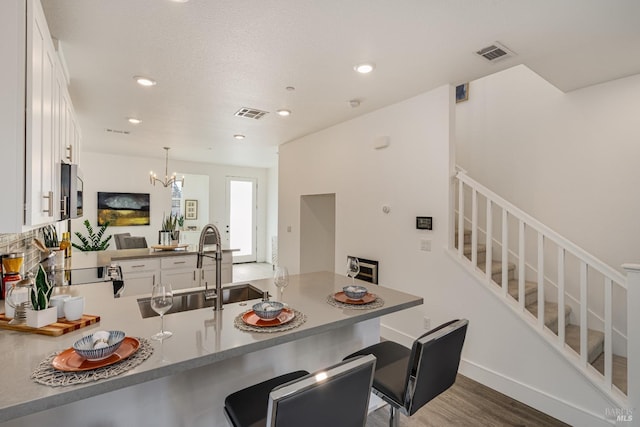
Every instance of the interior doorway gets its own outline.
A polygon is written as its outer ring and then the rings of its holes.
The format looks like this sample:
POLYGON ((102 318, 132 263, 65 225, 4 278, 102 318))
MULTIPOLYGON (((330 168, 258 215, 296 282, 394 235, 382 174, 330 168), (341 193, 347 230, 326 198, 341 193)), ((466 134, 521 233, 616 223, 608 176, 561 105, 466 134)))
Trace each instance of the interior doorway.
POLYGON ((335 272, 335 194, 321 194, 319 195, 309 195, 301 196, 300 213, 300 273, 305 273, 321 271, 335 272))
POLYGON ((229 240, 229 248, 239 250, 233 252, 233 263, 255 262, 257 259, 257 232, 256 228, 257 208, 257 181, 255 178, 233 177, 226 177, 226 202, 227 226, 225 230, 229 240))

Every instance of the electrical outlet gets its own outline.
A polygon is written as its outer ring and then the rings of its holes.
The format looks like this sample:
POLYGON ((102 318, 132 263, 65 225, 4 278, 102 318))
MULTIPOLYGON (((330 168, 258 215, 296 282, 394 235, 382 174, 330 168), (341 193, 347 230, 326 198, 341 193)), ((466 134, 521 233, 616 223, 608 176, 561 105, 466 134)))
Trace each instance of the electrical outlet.
POLYGON ((430 318, 429 318, 425 316, 423 319, 423 326, 425 330, 430 330, 431 328, 431 323, 430 318))
POLYGON ((292 227, 290 226, 291 225, 287 226, 287 232, 291 232, 292 231, 292 227))

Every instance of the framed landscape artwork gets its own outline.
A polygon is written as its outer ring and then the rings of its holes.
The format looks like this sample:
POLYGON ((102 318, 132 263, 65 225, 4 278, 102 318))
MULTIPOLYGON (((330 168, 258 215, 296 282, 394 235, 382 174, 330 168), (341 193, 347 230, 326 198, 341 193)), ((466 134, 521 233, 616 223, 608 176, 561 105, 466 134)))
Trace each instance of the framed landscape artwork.
POLYGON ((198 201, 196 200, 185 200, 185 219, 188 220, 196 220, 198 216, 198 201))
POLYGON ((127 193, 105 192, 98 192, 98 226, 104 225, 108 221, 110 226, 127 226, 150 225, 150 193, 127 193))

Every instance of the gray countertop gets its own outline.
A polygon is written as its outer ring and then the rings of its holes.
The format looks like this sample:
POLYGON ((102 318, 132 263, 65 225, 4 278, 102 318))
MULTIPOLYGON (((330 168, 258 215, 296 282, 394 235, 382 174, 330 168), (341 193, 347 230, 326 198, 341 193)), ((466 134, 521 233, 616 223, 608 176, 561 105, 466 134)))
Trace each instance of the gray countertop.
MULTIPOLYGON (((104 266, 108 266, 112 262, 121 260, 175 256, 190 255, 197 254, 197 252, 189 249, 168 251, 162 250, 156 250, 152 248, 143 248, 139 249, 127 249, 102 251, 82 252, 74 249, 71 257, 65 259, 65 270, 72 270, 104 266)), ((205 246, 205 252, 211 252, 215 251, 215 245, 205 246)), ((223 249, 223 253, 237 251, 237 249, 223 249)))
MULTIPOLYGON (((238 330, 233 324, 234 318, 251 307, 251 302, 226 304, 222 312, 204 309, 172 314, 165 317, 165 329, 172 331, 174 336, 162 343, 153 342, 155 353, 139 366, 120 376, 87 384, 55 388, 37 384, 30 379, 31 373, 47 355, 69 348, 78 339, 99 330, 123 330, 128 336, 149 337, 159 330, 161 320, 157 317, 142 319, 137 304, 137 297, 112 298, 111 282, 56 288, 56 292, 82 295, 86 297, 85 313, 102 316, 99 323, 59 337, 51 337, 4 330, 0 330, 0 347, 2 351, 0 367, 0 380, 5 386, 0 405, 0 422, 35 412, 182 372, 230 358, 343 327, 422 304, 422 298, 384 287, 361 282, 385 301, 383 307, 368 310, 342 309, 326 303, 327 296, 341 290, 350 281, 345 277, 326 272, 291 276, 289 285, 284 292, 284 301, 307 316, 306 322, 296 329, 277 333, 251 333, 238 330)), ((252 285, 278 295, 270 279, 251 281, 252 285)))

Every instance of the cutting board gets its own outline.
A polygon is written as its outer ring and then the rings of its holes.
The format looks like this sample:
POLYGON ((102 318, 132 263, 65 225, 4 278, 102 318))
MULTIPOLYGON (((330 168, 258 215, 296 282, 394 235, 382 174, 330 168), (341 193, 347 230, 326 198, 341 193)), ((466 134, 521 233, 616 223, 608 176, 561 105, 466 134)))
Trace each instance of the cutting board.
POLYGON ((68 321, 63 318, 60 319, 55 323, 39 328, 35 328, 24 325, 10 325, 9 322, 12 318, 7 318, 4 313, 0 313, 0 329, 5 329, 23 332, 33 333, 52 336, 59 336, 96 323, 100 321, 100 317, 93 315, 83 314, 82 318, 76 321, 68 321))

